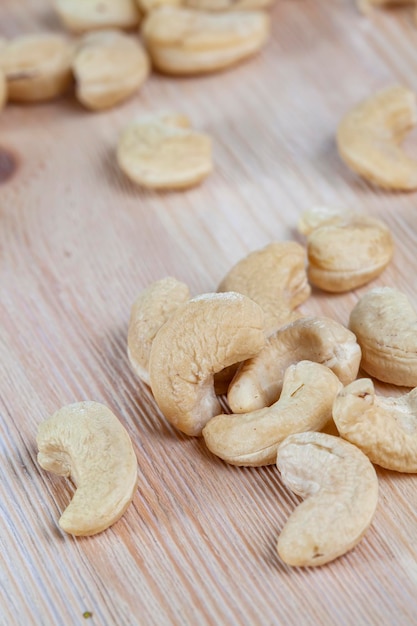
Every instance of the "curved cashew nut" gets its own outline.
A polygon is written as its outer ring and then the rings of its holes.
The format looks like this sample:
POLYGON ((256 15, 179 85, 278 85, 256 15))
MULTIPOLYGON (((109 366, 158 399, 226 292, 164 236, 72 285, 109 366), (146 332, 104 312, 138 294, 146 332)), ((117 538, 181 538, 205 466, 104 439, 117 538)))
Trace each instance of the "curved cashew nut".
POLYGON ((240 293, 204 294, 190 300, 179 308, 167 321, 158 332, 152 344, 149 365, 151 388, 157 403, 167 420, 183 432, 197 437, 208 420, 219 412, 220 406, 215 394, 213 384, 213 375, 226 367, 256 354, 265 345, 264 320, 263 311, 256 303, 240 293))
POLYGON ((289 367, 286 372, 280 400, 270 407, 244 414, 230 415, 219 415, 210 420, 203 430, 205 442, 210 451, 232 465, 259 466, 275 463, 277 448, 280 442, 290 434, 307 430, 321 430, 331 417, 333 401, 341 386, 340 380, 325 366, 308 361, 302 361, 289 367))
POLYGON ((408 190, 417 189, 417 160, 408 157, 400 145, 406 134, 417 123, 416 104, 414 92, 400 86, 394 86, 378 93, 365 100, 352 109, 342 120, 337 131, 337 143, 340 156, 350 168, 368 180, 385 188, 408 190))
POLYGON ((164 73, 175 75, 185 75, 207 73, 227 68, 255 54, 265 45, 270 33, 270 18, 264 11, 242 11, 215 13, 172 6, 160 6, 148 13, 143 21, 142 35, 155 68, 164 73))
POLYGON ((149 74, 149 62, 146 52, 138 41, 117 30, 108 30, 90 33, 82 38, 73 60, 72 67, 76 83, 76 94, 79 101, 87 108, 93 110, 100 110, 114 106, 125 100, 138 90, 149 74))
POLYGON ((149 362, 151 347, 156 334, 173 313, 190 298, 189 289, 185 284, 171 277, 167 277, 153 283, 139 294, 132 306, 128 332, 128 357, 133 370, 142 381, 150 386, 149 362))
POLYGON ((406 295, 393 288, 384 287, 373 289, 362 297, 351 312, 349 323, 349 327, 355 334, 362 350, 362 357, 361 366, 367 373, 381 381, 401 386, 417 387, 417 315, 406 295))
POLYGON ((379 275, 389 263, 393 254, 393 242, 391 234, 387 226, 380 220, 357 213, 341 211, 338 220, 336 212, 327 215, 327 220, 322 208, 317 210, 318 216, 314 216, 314 208, 301 218, 301 228, 308 231, 307 237, 308 273, 309 282, 324 290, 337 293, 354 289, 365 284, 379 275))
POLYGON ((70 87, 72 80, 71 64, 73 52, 73 45, 65 36, 49 33, 39 33, 28 35, 22 35, 8 42, 0 54, 0 72, 4 72, 7 83, 9 101, 26 102, 35 102, 48 100, 63 94, 70 87))
POLYGON ((268 406, 278 399, 281 391, 285 372, 290 365, 302 360, 314 361, 331 369, 344 385, 356 379, 361 358, 361 351, 354 334, 342 325, 328 318, 314 317, 305 317, 285 326, 267 340, 266 346, 256 355, 243 364, 233 379, 228 392, 228 403, 234 413, 248 412, 268 406))
POLYGON ((140 11, 138 6, 136 0, 100 0, 100 3, 95 0, 54 0, 55 8, 61 20, 67 29, 77 33, 93 30, 99 30, 107 28, 116 28, 127 29, 135 27, 140 23, 140 11))
POLYGON ((333 417, 340 435, 363 451, 372 462, 390 470, 412 473, 417 473, 417 388, 399 398, 376 396, 373 383, 370 379, 359 379, 342 389, 335 400, 333 408, 333 417))
POLYGON ((119 421, 107 407, 95 402, 88 401, 72 404, 61 408, 39 426, 37 437, 38 452, 38 461, 42 468, 53 473, 72 478, 77 488, 75 494, 59 520, 60 527, 68 533, 75 535, 91 535, 101 532, 117 521, 124 513, 132 500, 137 484, 137 461, 128 433, 119 421))
POLYGON ((255 251, 239 261, 227 274, 218 287, 218 292, 229 291, 236 291, 249 297, 260 305, 265 313, 265 323, 267 335, 295 319, 293 309, 307 299, 311 293, 311 289, 308 283, 305 266, 306 260, 306 251, 301 245, 293 241, 270 244, 263 248, 255 251))
POLYGON ((279 537, 277 546, 278 554, 285 563, 294 566, 318 566, 335 559, 353 548, 360 540, 370 525, 376 509, 378 497, 378 482, 375 470, 368 458, 357 448, 343 439, 322 433, 312 432, 305 432, 289 436, 278 448, 277 463, 284 484, 295 493, 307 499, 296 508, 287 521, 279 537))

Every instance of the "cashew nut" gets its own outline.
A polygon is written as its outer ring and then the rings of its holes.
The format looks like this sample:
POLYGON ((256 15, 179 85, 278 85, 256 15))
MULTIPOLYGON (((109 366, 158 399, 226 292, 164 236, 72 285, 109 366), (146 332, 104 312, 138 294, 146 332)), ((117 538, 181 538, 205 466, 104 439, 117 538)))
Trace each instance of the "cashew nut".
POLYGON ((229 386, 228 395, 228 403, 234 414, 257 410, 270 405, 278 399, 281 392, 285 372, 290 365, 305 359, 319 363, 331 369, 344 385, 356 379, 361 358, 361 351, 354 334, 342 325, 331 319, 322 317, 305 317, 285 326, 267 339, 265 347, 257 354, 242 365, 229 386))
POLYGON ((265 324, 268 335, 299 316, 292 310, 307 299, 311 291, 305 270, 306 254, 305 249, 299 244, 293 241, 270 244, 263 248, 255 251, 239 261, 227 274, 218 287, 218 291, 235 291, 248 296, 260 305, 265 313, 265 324))
POLYGON ((133 304, 130 317, 128 333, 128 357, 133 370, 142 381, 150 386, 149 367, 149 361, 152 343, 157 333, 170 316, 184 303, 190 298, 189 289, 185 284, 171 277, 167 277, 153 283, 147 288, 141 292, 133 304))
POLYGON ((10 101, 32 102, 52 99, 64 93, 69 87, 72 80, 71 65, 73 46, 65 37, 55 34, 47 34, 46 33, 19 36, 7 44, 0 54, 0 72, 3 71, 6 78, 8 90, 8 97, 10 101))
POLYGON ((326 215, 322 209, 316 210, 318 215, 314 216, 315 210, 311 209, 301 220, 301 228, 307 232, 308 278, 311 283, 326 291, 335 292, 342 292, 354 289, 368 282, 380 274, 390 262, 393 252, 393 242, 391 234, 387 226, 381 220, 357 213, 341 211, 338 217, 335 211, 326 215))
POLYGON ((161 6, 179 6, 183 5, 183 0, 136 0, 139 7, 142 12, 146 14, 155 9, 161 6))
POLYGON ((73 61, 73 70, 76 81, 76 92, 78 100, 89 109, 98 110, 114 106, 127 98, 137 91, 149 74, 149 61, 146 53, 138 41, 119 31, 109 30, 90 33, 83 38, 73 61))
POLYGON ((241 11, 221 13, 214 13, 170 6, 161 6, 150 12, 146 17, 143 24, 142 33, 155 68, 165 73, 176 75, 185 75, 211 72, 226 68, 237 63, 258 52, 264 45, 269 37, 270 17, 262 11, 241 11))
POLYGON ((257 10, 268 9, 274 4, 275 0, 185 0, 185 6, 195 9, 209 11, 234 11, 257 10))
POLYGON ((209 450, 230 464, 249 466, 260 466, 275 463, 277 448, 280 442, 291 433, 313 430, 320 430, 331 418, 333 401, 341 386, 340 380, 329 369, 322 365, 308 361, 301 361, 288 368, 285 374, 281 398, 272 406, 248 413, 232 415, 221 414, 210 420, 203 430, 204 439, 209 450))
POLYGON ((342 389, 335 400, 333 408, 333 418, 341 436, 362 450, 372 462, 387 469, 402 472, 417 473, 417 388, 398 398, 376 396, 373 383, 370 379, 359 379, 342 389))
POLYGON ((350 168, 368 180, 385 188, 404 190, 417 189, 417 160, 410 158, 403 150, 400 145, 406 134, 417 123, 416 101, 414 93, 408 89, 400 86, 395 86, 379 92, 362 102, 351 110, 342 120, 337 131, 337 143, 340 156, 350 168))
POLYGON ((381 381, 401 386, 417 387, 417 315, 406 295, 395 289, 387 287, 373 289, 365 294, 354 307, 350 316, 349 327, 356 336, 362 351, 362 357, 361 366, 367 373, 381 381))
POLYGON ((135 0, 89 0, 55 0, 55 8, 66 28, 74 32, 83 32, 91 30, 110 28, 121 28, 123 29, 132 28, 138 25, 140 20, 140 12, 135 0))
POLYGON ((184 116, 176 114, 168 115, 159 114, 146 116, 128 126, 122 134, 118 144, 117 158, 120 168, 132 181, 144 187, 155 189, 182 189, 198 184, 212 171, 211 140, 208 135, 194 131, 190 126, 189 120, 184 116))
POLYGON ((152 344, 149 365, 151 388, 157 403, 167 420, 183 432, 189 435, 198 436, 209 419, 220 412, 220 405, 215 394, 213 384, 213 375, 227 366, 253 356, 262 348, 265 342, 263 311, 257 304, 245 296, 235 293, 212 293, 199 296, 190 300, 178 308, 157 333, 152 344))
POLYGON ((73 404, 61 408, 39 426, 37 437, 38 452, 38 461, 42 468, 53 473, 71 478, 76 486, 75 494, 59 520, 59 525, 65 532, 75 535, 91 535, 101 532, 117 521, 124 513, 132 500, 137 484, 137 461, 128 433, 111 411, 99 403, 87 401, 73 404))
POLYGON ((286 563, 293 566, 318 566, 333 560, 349 551, 359 542, 370 525, 376 509, 378 497, 378 479, 374 468, 369 460, 358 448, 338 437, 322 433, 312 432, 306 432, 290 436, 282 442, 278 449, 277 464, 283 483, 295 493, 307 499, 296 508, 287 521, 279 537, 277 547, 279 556, 286 563))
POLYGON ((5 75, 1 68, 0 69, 0 111, 2 110, 7 100, 7 84, 5 75))

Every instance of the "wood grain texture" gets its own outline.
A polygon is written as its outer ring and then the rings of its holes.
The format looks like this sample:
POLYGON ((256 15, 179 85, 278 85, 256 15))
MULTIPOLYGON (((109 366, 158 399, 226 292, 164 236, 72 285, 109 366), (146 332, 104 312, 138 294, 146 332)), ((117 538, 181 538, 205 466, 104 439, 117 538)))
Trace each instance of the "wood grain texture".
MULTIPOLYGON (((278 0, 273 11, 273 38, 260 56, 230 71, 207 77, 176 80, 153 75, 137 96, 117 109, 97 114, 84 111, 71 96, 52 103, 30 107, 9 105, 0 116, 0 147, 15 157, 17 170, 0 185, 0 625, 99 625, 309 625, 416 624, 417 594, 417 478, 380 470, 380 502, 373 526, 355 550, 331 564, 314 570, 289 569, 278 560, 275 548, 277 535, 298 499, 283 488, 276 468, 231 468, 210 455, 201 441, 176 433, 159 414, 149 390, 132 375, 126 355, 126 337, 130 306, 139 291, 152 281, 170 274, 187 283, 194 294, 214 290, 235 261, 269 242, 294 238, 297 215, 314 204, 349 206, 383 218, 392 229, 397 247, 392 264, 373 285, 393 285, 405 291, 416 305, 417 195, 382 192, 350 173, 337 156, 334 139, 335 127, 346 109, 375 90, 399 81, 417 90, 417 31, 410 7, 394 11, 375 11, 367 18, 358 13, 352 0, 278 0), (64 404, 87 399, 103 402, 120 417, 133 439, 140 470, 139 487, 133 503, 121 521, 100 536, 76 539, 61 533, 56 523, 72 492, 71 483, 42 471, 36 463, 35 435, 39 422, 64 404), (216 172, 200 187, 183 193, 154 194, 136 189, 117 169, 114 156, 118 133, 133 116, 162 108, 188 113, 195 125, 214 136, 216 172), (87 621, 81 615, 88 609, 94 615, 87 621)), ((10 36, 30 31, 59 30, 59 24, 46 0, 1 0, 0 35, 10 36)), ((316 291, 302 309, 305 313, 329 315, 344 323, 363 288, 350 294, 328 296, 316 291)), ((411 153, 417 154, 416 133, 406 141, 411 153)))

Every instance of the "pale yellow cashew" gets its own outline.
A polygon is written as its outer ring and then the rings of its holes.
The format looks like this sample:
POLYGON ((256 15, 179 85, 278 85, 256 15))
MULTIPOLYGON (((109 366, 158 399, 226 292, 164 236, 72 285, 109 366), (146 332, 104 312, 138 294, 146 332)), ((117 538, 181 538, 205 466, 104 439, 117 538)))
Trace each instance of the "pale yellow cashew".
POLYGON ((300 315, 293 310, 308 298, 311 292, 307 279, 306 268, 306 251, 301 245, 293 241, 272 243, 251 253, 236 263, 223 279, 218 287, 218 291, 235 291, 248 296, 260 305, 265 313, 265 322, 267 333, 271 334, 300 315))
POLYGON ((9 101, 26 102, 33 102, 49 100, 65 93, 71 84, 72 80, 71 63, 73 51, 73 45, 64 37, 57 34, 39 33, 28 35, 22 35, 8 42, 1 52, 0 57, 0 72, 4 73, 7 83, 8 97, 9 101))
POLYGON ((109 28, 119 28, 126 29, 136 27, 140 21, 140 12, 139 8, 134 0, 54 0, 56 10, 65 27, 71 31, 79 33, 93 30, 97 30, 109 28))
POLYGON ((190 298, 189 289, 185 284, 171 277, 167 277, 153 283, 139 294, 132 306, 128 332, 128 357, 133 370, 142 381, 150 386, 149 361, 152 343, 158 331, 175 311, 190 298))
POLYGON ((138 40, 119 31, 109 30, 90 33, 82 38, 72 63, 73 70, 76 81, 76 94, 79 101, 88 108, 94 110, 100 110, 114 106, 124 101, 139 89, 149 74, 149 63, 148 56, 138 40))
POLYGON ((345 387, 336 397, 333 408, 333 418, 341 436, 362 450, 372 462, 387 469, 402 472, 417 473, 417 388, 398 398, 376 396, 373 383, 370 379, 360 379, 345 387))
POLYGON ((387 287, 372 289, 362 297, 351 312, 349 323, 349 327, 356 336, 362 351, 362 357, 361 366, 367 373, 381 381, 401 386, 417 387, 417 314, 406 295, 395 289, 387 287))
POLYGON ((306 432, 290 436, 282 442, 278 449, 277 464, 283 483, 291 490, 305 499, 290 516, 280 534, 277 546, 278 554, 284 562, 292 566, 319 566, 335 559, 353 548, 361 539, 371 523, 377 506, 378 494, 378 482, 375 470, 368 458, 355 446, 338 437, 318 432, 306 432))
POLYGON ((40 424, 37 435, 38 461, 43 469, 72 479, 76 486, 75 494, 59 520, 60 527, 68 533, 75 535, 91 535, 101 532, 117 521, 123 514, 132 500, 137 484, 137 461, 128 433, 119 421, 107 407, 98 403, 89 401, 72 404, 64 407, 40 424))
POLYGON ((198 436, 209 419, 220 412, 220 404, 215 394, 213 377, 215 373, 232 364, 253 356, 262 348, 265 342, 263 311, 257 304, 245 296, 236 293, 202 294, 192 299, 178 308, 157 333, 152 344, 149 365, 151 388, 157 403, 167 420, 180 430, 189 435, 198 436))
POLYGON ((221 13, 204 12, 181 7, 161 6, 148 13, 143 22, 142 35, 156 69, 167 74, 178 75, 185 75, 207 73, 225 69, 259 52, 268 39, 270 30, 270 18, 264 11, 241 11, 221 13))
POLYGON ((133 122, 122 132, 117 149, 117 161, 122 171, 135 183, 141 186, 152 189, 184 189, 200 183, 212 172, 211 138, 207 134, 195 131, 191 126, 188 118, 180 114, 152 114, 143 117, 133 122))
POLYGON ((223 414, 215 417, 209 421, 203 430, 204 440, 209 450, 230 464, 248 466, 260 466, 275 463, 278 444, 291 433, 313 430, 320 430, 331 418, 333 401, 341 386, 340 380, 329 369, 322 365, 308 361, 302 361, 288 368, 285 374, 282 393, 280 399, 270 407, 243 414, 229 415, 223 414))
POLYGON ((417 160, 411 158, 405 153, 400 144, 409 130, 415 126, 417 121, 416 101, 415 94, 405 87, 395 86, 379 92, 360 103, 347 113, 340 123, 337 133, 337 143, 340 156, 350 168, 371 182, 386 188, 402 190, 412 190, 417 188, 417 160))
POLYGON ((317 216, 313 215, 316 211, 312 208, 306 215, 301 217, 300 230, 307 231, 308 276, 310 283, 326 291, 335 292, 342 292, 351 290, 365 284, 381 274, 392 258, 394 245, 391 234, 387 226, 381 220, 358 213, 342 210, 339 215, 334 211, 326 216, 323 209, 317 209, 317 216))
POLYGON ((277 401, 280 395, 286 370, 290 365, 302 360, 315 361, 331 369, 344 385, 356 379, 361 358, 361 351, 354 334, 342 325, 328 318, 314 317, 303 317, 285 326, 269 337, 265 346, 260 352, 242 365, 231 382, 228 392, 228 403, 233 413, 244 413, 268 406, 277 401))
POLYGON ((212 11, 235 11, 256 10, 269 9, 275 2, 275 0, 184 0, 183 5, 187 7, 199 10, 212 11))

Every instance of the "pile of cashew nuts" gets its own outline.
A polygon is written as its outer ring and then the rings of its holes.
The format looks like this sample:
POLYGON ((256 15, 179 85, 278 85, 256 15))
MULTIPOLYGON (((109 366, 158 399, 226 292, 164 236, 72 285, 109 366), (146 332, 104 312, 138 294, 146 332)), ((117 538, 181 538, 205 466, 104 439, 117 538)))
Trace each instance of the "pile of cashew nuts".
MULTIPOLYGON (((346 553, 358 543, 372 522, 378 499, 378 480, 373 464, 400 472, 417 472, 417 314, 405 294, 389 287, 371 289, 355 304, 346 327, 329 318, 302 315, 297 308, 309 298, 312 286, 337 294, 363 286, 381 274, 392 258, 394 247, 390 231, 382 221, 353 211, 318 208, 302 214, 298 231, 307 238, 305 247, 294 241, 272 243, 240 260, 221 281, 216 291, 192 297, 186 285, 172 277, 160 279, 141 292, 132 307, 128 335, 128 357, 135 375, 150 387, 161 413, 175 428, 190 436, 202 436, 208 449, 230 465, 261 466, 276 463, 284 485, 305 499, 288 519, 279 536, 276 550, 283 561, 291 566, 320 566, 346 553), (371 378, 357 378, 360 366, 373 379, 413 389, 399 398, 377 397, 371 378), (222 413, 219 395, 225 396, 231 413, 222 413)), ((78 488, 60 520, 61 529, 74 535, 90 535, 104 530, 120 518, 133 498, 137 483, 137 461, 129 435, 118 420, 106 407, 92 401, 65 406, 40 425, 37 440, 41 467, 72 479, 78 488)), ((406 133, 417 121, 415 94, 402 87, 392 87, 357 105, 340 123, 337 135, 339 153, 348 166, 368 180, 387 189, 417 189, 417 162, 408 157, 399 145, 406 133)))

